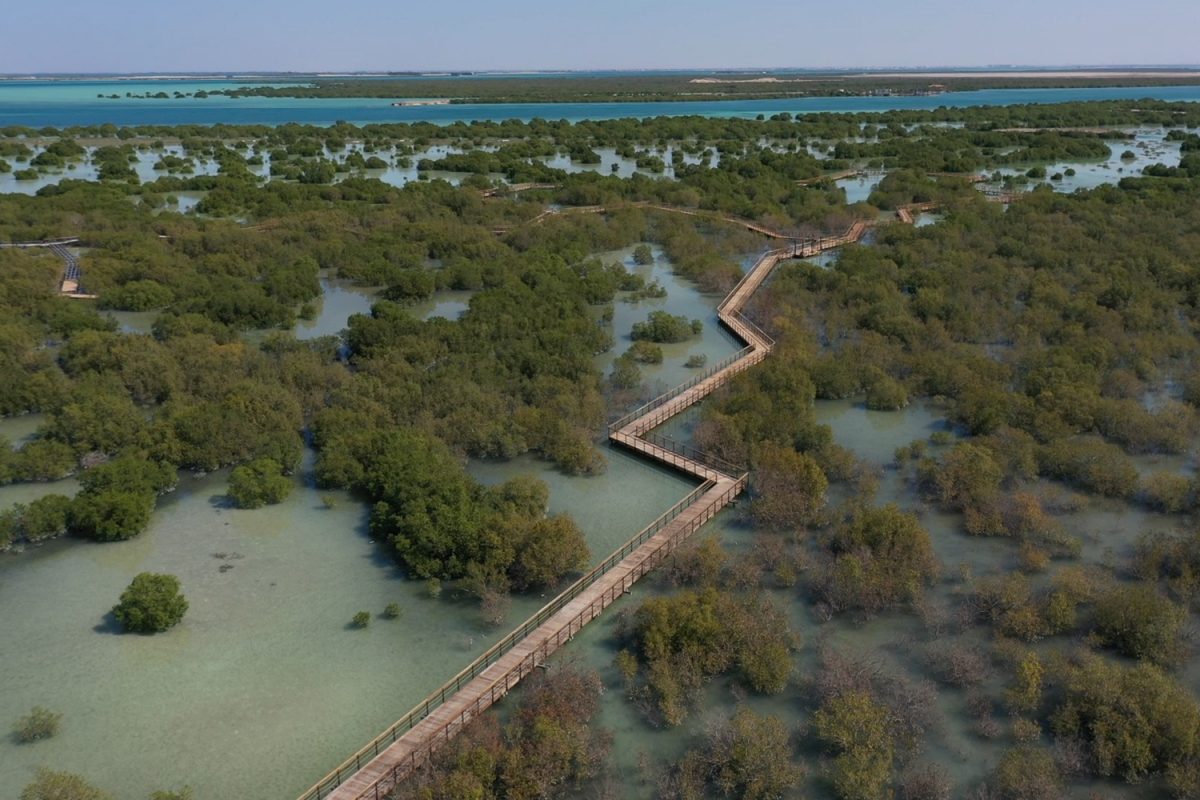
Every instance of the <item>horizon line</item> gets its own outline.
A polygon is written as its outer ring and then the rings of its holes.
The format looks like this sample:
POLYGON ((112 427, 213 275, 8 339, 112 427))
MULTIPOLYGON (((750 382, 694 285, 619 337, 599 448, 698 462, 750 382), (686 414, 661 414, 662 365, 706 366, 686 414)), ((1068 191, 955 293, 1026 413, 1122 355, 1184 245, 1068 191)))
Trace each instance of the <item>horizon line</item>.
POLYGON ((855 73, 870 74, 884 71, 917 73, 935 70, 968 73, 979 71, 1050 71, 1175 70, 1200 71, 1200 63, 1054 63, 1021 64, 1015 63, 958 65, 936 64, 898 66, 892 65, 808 66, 720 66, 563 68, 545 67, 517 68, 430 68, 340 69, 332 68, 308 70, 286 69, 245 69, 143 70, 123 71, 109 70, 53 72, 45 71, 0 71, 0 78, 79 77, 177 77, 200 76, 252 77, 282 75, 313 77, 391 76, 448 76, 476 74, 498 75, 603 73, 610 72, 633 73, 656 73, 661 72, 694 73, 708 72, 737 73, 805 72, 814 73, 855 73))

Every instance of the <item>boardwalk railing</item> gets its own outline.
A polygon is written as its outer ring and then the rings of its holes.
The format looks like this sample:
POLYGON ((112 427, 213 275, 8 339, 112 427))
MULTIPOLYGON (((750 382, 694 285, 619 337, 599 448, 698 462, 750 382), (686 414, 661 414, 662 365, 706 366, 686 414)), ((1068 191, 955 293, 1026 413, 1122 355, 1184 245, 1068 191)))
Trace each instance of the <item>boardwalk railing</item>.
POLYGON ((664 449, 682 457, 692 462, 698 463, 727 475, 739 475, 745 473, 747 469, 746 465, 739 465, 703 451, 691 445, 676 441, 665 435, 652 431, 640 434, 639 438, 651 444, 664 449))
MULTIPOLYGON (((604 610, 630 589, 639 579, 662 563, 677 547, 743 490, 746 483, 746 476, 742 476, 738 481, 712 500, 685 526, 680 528, 635 564, 615 582, 572 617, 553 635, 544 639, 513 668, 500 677, 468 707, 443 722, 401 761, 393 765, 386 775, 374 781, 370 789, 358 797, 383 800, 398 783, 475 717, 506 695, 508 691, 604 610)), ((315 787, 300 800, 319 800, 322 796, 315 787)), ((697 490, 701 495, 712 487, 710 483, 697 490)))
POLYGON ((57 239, 17 242, 0 242, 0 248, 38 248, 59 246, 77 244, 80 240, 76 237, 62 237, 57 239))
POLYGON ((302 795, 298 800, 318 800, 326 796, 343 781, 444 702, 447 698, 481 673, 571 601, 695 502, 713 486, 712 482, 706 482, 691 492, 612 553, 604 560, 531 616, 518 627, 492 646, 461 671, 433 692, 395 723, 328 774, 302 795))
MULTIPOLYGON (((391 789, 469 721, 501 697, 561 645, 657 565, 685 539, 727 505, 745 488, 748 476, 737 466, 654 432, 653 428, 708 396, 735 375, 766 358, 775 341, 741 313, 742 306, 782 259, 815 253, 859 239, 868 226, 859 221, 842 236, 792 242, 792 247, 765 252, 719 306, 718 318, 748 345, 708 370, 624 416, 608 427, 611 441, 678 468, 701 480, 701 485, 487 651, 374 740, 313 786, 299 800, 321 800, 331 794, 350 800, 385 797, 391 789)), ((587 207, 581 211, 603 211, 603 207, 587 207)))
MULTIPOLYGON (((752 268, 745 271, 739 280, 717 306, 717 310, 719 315, 724 312, 728 305, 735 300, 747 283, 755 278, 756 269, 752 268)), ((776 249, 766 251, 759 257, 759 261, 772 256, 780 257, 784 251, 776 249)), ((759 266, 757 261, 755 267, 759 266)))
POLYGON ((645 404, 624 415, 612 423, 608 427, 610 434, 623 428, 633 421, 665 405, 682 394, 730 366, 752 352, 755 348, 751 345, 745 347, 724 359, 719 363, 679 385, 656 397, 645 404))
POLYGON ((741 311, 737 310, 738 311, 726 312, 726 315, 739 325, 746 327, 759 341, 769 348, 773 348, 776 342, 774 338, 768 334, 741 311))

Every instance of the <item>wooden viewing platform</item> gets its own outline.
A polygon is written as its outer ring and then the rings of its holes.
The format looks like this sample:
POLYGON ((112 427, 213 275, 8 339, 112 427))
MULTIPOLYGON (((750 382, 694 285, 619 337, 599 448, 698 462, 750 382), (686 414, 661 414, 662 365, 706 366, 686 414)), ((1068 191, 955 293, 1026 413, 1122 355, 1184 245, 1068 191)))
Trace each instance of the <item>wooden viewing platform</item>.
MULTIPOLYGON (((808 257, 860 240, 872 225, 859 221, 841 235, 790 241, 789 246, 765 252, 718 306, 719 320, 747 345, 726 360, 609 425, 610 441, 697 479, 700 486, 409 712, 400 720, 301 795, 300 800, 379 800, 473 719, 498 700, 584 626, 625 593, 692 534, 725 507, 747 486, 747 476, 741 469, 654 433, 653 429, 711 394, 739 373, 764 360, 776 342, 743 314, 742 309, 780 261, 808 257)), ((780 239, 782 235, 745 220, 731 220, 780 239)), ((605 207, 583 207, 577 213, 604 213, 605 207)))

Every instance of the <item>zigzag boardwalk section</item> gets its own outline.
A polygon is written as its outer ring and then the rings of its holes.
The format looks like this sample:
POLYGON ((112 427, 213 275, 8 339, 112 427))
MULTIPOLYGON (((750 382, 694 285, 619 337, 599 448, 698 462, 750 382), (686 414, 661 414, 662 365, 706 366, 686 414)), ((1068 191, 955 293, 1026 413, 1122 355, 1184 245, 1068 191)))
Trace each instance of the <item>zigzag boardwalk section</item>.
POLYGON ((924 212, 936 210, 940 204, 936 201, 925 201, 927 202, 914 203, 899 207, 896 211, 896 216, 899 221, 904 224, 911 225, 915 223, 915 215, 924 212))
MULTIPOLYGON (((774 340, 742 314, 742 309, 780 261, 808 257, 860 240, 871 225, 859 221, 843 235, 793 241, 790 246, 766 252, 718 306, 718 318, 747 345, 727 360, 609 425, 609 440, 699 480, 697 488, 406 715, 302 795, 300 800, 380 800, 474 718, 508 693, 521 680, 661 562, 687 538, 742 493, 748 477, 741 469, 654 433, 652 429, 713 393, 736 375, 765 359, 775 345, 774 340)), ((588 207, 579 213, 603 213, 603 207, 588 207)))

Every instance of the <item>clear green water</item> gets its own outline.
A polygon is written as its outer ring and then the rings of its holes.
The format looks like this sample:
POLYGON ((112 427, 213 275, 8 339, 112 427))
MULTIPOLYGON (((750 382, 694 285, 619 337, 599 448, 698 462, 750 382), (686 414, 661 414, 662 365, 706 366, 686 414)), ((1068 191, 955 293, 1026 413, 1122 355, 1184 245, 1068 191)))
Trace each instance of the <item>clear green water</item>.
MULTIPOLYGON (((1068 192, 1117 182, 1123 177, 1140 174, 1143 167, 1157 163, 1176 166, 1180 159, 1179 143, 1165 141, 1165 130, 1156 128, 1134 129, 1135 140, 1110 140, 1110 158, 1091 162, 1062 162, 1046 165, 1048 175, 1074 168, 1077 174, 1058 181, 1043 180, 1031 181, 1026 188, 1047 182, 1058 191, 1068 192), (1135 153, 1135 159, 1122 161, 1120 155, 1127 149, 1135 153)), ((627 178, 637 174, 664 179, 674 178, 670 146, 658 152, 667 165, 664 173, 658 174, 638 169, 634 160, 621 157, 611 148, 596 148, 601 164, 579 164, 560 154, 540 159, 549 166, 572 173, 590 172, 627 178)), ((388 168, 341 173, 336 180, 343 180, 352 174, 374 178, 400 188, 420 177, 416 164, 423 159, 436 159, 463 152, 463 148, 437 143, 411 156, 409 167, 400 166, 394 153, 386 151, 374 153, 389 162, 388 168)), ((36 180, 17 180, 12 173, 0 173, 0 193, 35 194, 40 188, 68 179, 95 181, 97 177, 96 168, 86 160, 60 169, 42 169, 36 180)), ((161 149, 139 151, 133 166, 142 182, 151 182, 169 173, 152 168, 163 154, 183 156, 182 147, 168 143, 161 149)), ((846 178, 835 183, 845 191, 848 203, 865 202, 880 180, 881 176, 846 178)), ((159 210, 187 213, 201 200, 205 192, 179 192, 174 195, 177 202, 159 210)), ((430 180, 440 179, 458 185, 469 173, 433 170, 423 174, 430 180)), ((195 160, 194 175, 215 175, 219 169, 216 162, 200 158, 195 160)), ((362 144, 351 144, 342 150, 326 152, 325 156, 340 160, 351 152, 362 151, 362 144)), ((270 179, 270 155, 263 154, 264 164, 250 169, 264 179, 270 179)), ((1026 168, 1005 168, 998 171, 1006 175, 1023 174, 1026 168)), ((30 166, 26 160, 8 159, 18 170, 30 166)), ((685 164, 699 163, 700 156, 684 155, 685 164)), ((502 182, 503 175, 495 174, 489 178, 502 182)), ((36 146, 32 148, 35 157, 43 148, 36 146)), ((485 146, 478 149, 493 150, 495 146, 485 146)), ((763 141, 762 146, 772 146, 771 142, 763 141)))
MULTIPOLYGON (((1110 152, 1109 158, 1093 161, 1059 162, 1045 165, 1048 178, 1029 181, 1027 189, 1046 183, 1059 192, 1071 192, 1082 189, 1091 189, 1103 185, 1116 183, 1125 177, 1138 176, 1145 167, 1160 163, 1169 166, 1178 166, 1181 156, 1179 143, 1165 140, 1166 130, 1158 128, 1130 129, 1134 136, 1133 140, 1111 140, 1107 142, 1110 152), (1127 150, 1134 152, 1134 159, 1121 160, 1121 155, 1127 150), (1064 177, 1057 181, 1049 179, 1056 173, 1062 173, 1064 177), (1072 176, 1065 175, 1067 169, 1074 169, 1077 173, 1072 176)), ((1005 168, 998 171, 1005 175, 1023 174, 1028 167, 1020 168, 1005 168)))
POLYGON ((41 414, 26 414, 20 416, 0 418, 0 437, 7 439, 14 448, 22 445, 32 439, 38 428, 45 420, 45 416, 41 414))
POLYGON ((882 176, 874 176, 870 177, 862 177, 850 178, 837 181, 836 185, 844 190, 846 194, 846 203, 851 204, 862 202, 866 202, 871 193, 882 179, 882 176))
MULTIPOLYGON (((350 144, 341 150, 324 152, 326 157, 340 161, 353 151, 377 156, 390 163, 387 168, 360 170, 338 174, 335 183, 355 175, 374 178, 397 187, 402 187, 425 176, 428 180, 444 180, 457 186, 469 173, 438 170, 418 171, 416 164, 423 159, 436 160, 452 154, 463 154, 464 148, 447 145, 433 145, 409 156, 409 166, 400 166, 398 154, 388 150, 368 154, 360 144, 350 144)), ((14 172, 0 174, 0 193, 34 194, 41 189, 68 179, 94 181, 98 179, 98 170, 89 160, 95 146, 87 146, 88 156, 60 168, 38 168, 39 176, 33 180, 17 180, 15 171, 28 168, 31 160, 45 148, 33 142, 31 159, 7 159, 14 166, 14 172)), ((671 147, 661 153, 667 164, 666 171, 658 175, 637 168, 635 160, 621 157, 611 148, 596 148, 603 161, 599 164, 579 164, 560 154, 539 159, 547 165, 573 173, 588 172, 625 177, 640 174, 669 179, 675 175, 670 163, 671 147)), ((166 144, 163 148, 139 150, 131 165, 143 184, 172 175, 166 171, 153 168, 163 155, 185 156, 183 149, 177 144, 166 144)), ((207 192, 175 192, 176 204, 166 204, 158 210, 186 213, 193 209, 207 192)), ((177 175, 184 178, 218 174, 219 166, 215 161, 195 157, 193 173, 177 175)), ((264 180, 281 180, 270 176, 270 155, 262 153, 264 164, 247 168, 264 180)), ((685 163, 699 163, 699 156, 685 155, 685 163)), ((491 180, 504 181, 503 174, 490 174, 491 180)), ((481 146, 480 150, 494 150, 495 146, 481 146)), ((242 154, 247 157, 252 153, 247 149, 242 154)))
POLYGON ((759 114, 792 113, 859 112, 992 105, 1069 102, 1094 100, 1154 98, 1177 101, 1200 101, 1200 87, 1192 86, 982 90, 921 97, 823 97, 759 100, 578 103, 471 104, 393 108, 391 98, 298 99, 265 97, 149 100, 139 99, 97 99, 96 94, 190 91, 227 86, 228 81, 163 80, 159 81, 116 81, 108 80, 0 82, 0 125, 55 126, 114 124, 121 125, 236 124, 279 124, 288 122, 327 125, 343 119, 357 124, 377 122, 428 122, 447 125, 455 121, 529 119, 599 120, 634 117, 691 115, 752 118, 759 114))

